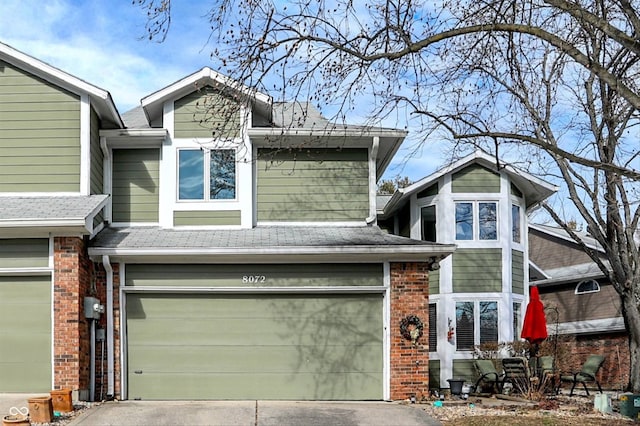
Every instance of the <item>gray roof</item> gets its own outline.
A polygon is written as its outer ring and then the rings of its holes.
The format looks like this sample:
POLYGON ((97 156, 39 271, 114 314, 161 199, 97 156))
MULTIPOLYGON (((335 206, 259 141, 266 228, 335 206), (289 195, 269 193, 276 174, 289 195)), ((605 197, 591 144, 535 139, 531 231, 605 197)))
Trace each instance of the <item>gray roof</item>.
POLYGON ((150 128, 147 118, 141 105, 134 108, 122 114, 122 119, 124 123, 126 128, 130 128, 141 129, 150 128))
POLYGON ((7 196, 0 197, 0 225, 4 222, 16 222, 20 221, 37 222, 46 222, 50 221, 67 222, 84 221, 88 217, 96 212, 101 207, 108 197, 107 195, 91 195, 89 196, 7 196))
POLYGON ((117 228, 111 227, 104 230, 93 240, 89 252, 92 256, 110 255, 126 257, 171 256, 175 257, 184 256, 192 260, 199 256, 215 257, 228 261, 232 259, 246 261, 250 259, 279 257, 332 258, 348 261, 357 259, 386 260, 427 261, 431 256, 439 260, 453 252, 455 245, 436 244, 387 234, 377 227, 311 227, 289 226, 267 226, 248 229, 192 230, 168 229, 153 227, 117 228))

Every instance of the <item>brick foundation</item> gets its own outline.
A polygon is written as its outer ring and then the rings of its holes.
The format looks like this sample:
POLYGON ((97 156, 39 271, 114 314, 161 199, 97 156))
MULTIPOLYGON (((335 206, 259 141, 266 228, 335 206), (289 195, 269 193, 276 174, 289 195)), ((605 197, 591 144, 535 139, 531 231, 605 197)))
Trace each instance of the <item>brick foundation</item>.
POLYGON ((408 399, 414 394, 419 401, 428 396, 429 382, 428 362, 429 358, 428 337, 429 326, 428 321, 428 265, 424 263, 392 263, 390 267, 391 276, 390 291, 390 399, 395 400, 408 399), (400 323, 407 315, 417 315, 423 323, 423 334, 415 346, 411 342, 402 337, 400 330, 400 323))

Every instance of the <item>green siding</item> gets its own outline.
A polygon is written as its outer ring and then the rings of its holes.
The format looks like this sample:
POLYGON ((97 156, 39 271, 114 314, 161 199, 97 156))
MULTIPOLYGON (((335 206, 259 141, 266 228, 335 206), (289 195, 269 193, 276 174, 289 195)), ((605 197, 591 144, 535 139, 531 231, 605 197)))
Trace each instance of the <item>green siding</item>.
POLYGON ((159 265, 131 264, 126 266, 126 286, 174 286, 197 287, 201 286, 220 287, 261 286, 279 287, 300 286, 383 286, 383 273, 381 264, 340 264, 324 265, 306 264, 272 265, 251 264, 245 265, 177 265, 167 264, 159 265), (247 277, 247 281, 252 280, 255 282, 243 282, 243 277, 247 277), (249 279, 250 276, 259 278, 249 279))
POLYGON ((324 149, 281 151, 261 149, 258 153, 257 178, 257 199, 258 221, 343 221, 364 220, 369 214, 369 196, 368 153, 367 149, 324 149))
POLYGON ((100 146, 100 139, 99 135, 100 125, 100 121, 94 109, 92 107, 91 112, 90 146, 91 153, 90 172, 90 186, 91 194, 100 194, 104 193, 103 188, 103 158, 104 160, 103 152, 100 146))
POLYGON ((500 193, 500 176, 497 174, 481 166, 474 164, 452 175, 452 192, 457 193, 500 193))
POLYGON ((49 243, 48 239, 2 239, 0 242, 0 268, 17 268, 40 267, 45 267, 49 266, 49 243))
POLYGON ((113 222, 158 222, 159 218, 159 160, 160 154, 158 149, 137 149, 123 150, 114 150, 113 155, 113 222))
MULTIPOLYGON (((453 359, 453 378, 457 379, 459 378, 464 379, 467 384, 473 384, 477 378, 477 375, 474 364, 474 360, 453 359)), ((443 386, 449 387, 448 382, 443 386)))
POLYGON ((383 399, 383 352, 382 295, 191 295, 152 295, 128 294, 127 300, 128 360, 128 398, 165 400, 214 399, 370 400, 383 399))
POLYGON ((438 389, 442 388, 440 381, 440 371, 441 367, 440 364, 440 360, 429 360, 429 389, 438 389))
POLYGON ((436 183, 421 191, 417 194, 417 198, 423 198, 425 197, 434 196, 438 194, 439 188, 438 183, 436 183))
POLYGON ((439 288, 439 280, 440 282, 439 275, 440 271, 438 270, 434 270, 436 271, 429 271, 429 294, 431 295, 440 293, 439 288))
POLYGON ((519 294, 524 294, 524 255, 521 251, 512 250, 512 260, 511 264, 512 268, 512 292, 519 294))
POLYGON ((12 66, 0 60, 0 150, 2 154, 0 161, 0 192, 78 192, 80 188, 80 101, 79 97, 12 66))
POLYGON ((227 211, 221 210, 223 211, 174 211, 174 226, 194 226, 217 225, 241 225, 241 212, 238 210, 231 210, 227 211))
POLYGON ((0 284, 0 392, 49 392, 51 385, 51 281, 50 276, 34 277, 13 277, 1 276, 0 284))
POLYGON ((502 291, 502 258, 501 249, 497 248, 495 249, 458 249, 452 254, 453 274, 453 293, 478 292, 498 292, 502 291))
POLYGON ((240 133, 240 115, 232 101, 222 95, 214 89, 208 86, 175 101, 174 110, 175 138, 201 137, 203 138, 238 137, 240 133))

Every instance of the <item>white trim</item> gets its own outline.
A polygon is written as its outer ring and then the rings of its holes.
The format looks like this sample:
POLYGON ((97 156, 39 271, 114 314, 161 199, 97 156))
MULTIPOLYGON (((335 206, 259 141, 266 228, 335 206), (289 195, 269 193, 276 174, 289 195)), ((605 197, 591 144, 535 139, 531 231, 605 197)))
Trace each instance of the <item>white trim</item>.
POLYGON ((107 203, 105 207, 105 216, 104 220, 110 223, 112 222, 113 206, 112 190, 113 162, 113 155, 112 150, 107 145, 107 138, 103 136, 100 136, 100 146, 103 153, 103 192, 110 195, 110 202, 107 203))
MULTIPOLYGON (((569 322, 561 323, 557 325, 558 334, 580 334, 597 333, 623 331, 626 330, 623 317, 616 317, 612 318, 590 320, 569 322)), ((551 333, 555 333, 556 324, 547 324, 547 330, 551 333)))
POLYGON ((128 399, 128 382, 127 378, 128 368, 127 358, 128 348, 128 336, 126 332, 126 316, 127 304, 124 292, 126 273, 124 263, 119 263, 118 276, 119 274, 119 294, 118 298, 119 304, 119 315, 120 355, 120 381, 121 399, 125 400, 128 399))
POLYGON ((177 160, 177 152, 174 143, 174 102, 165 102, 163 108, 163 123, 168 135, 163 144, 160 154, 160 163, 159 172, 160 190, 158 196, 159 207, 158 220, 160 227, 169 228, 173 227, 173 214, 175 195, 177 191, 177 172, 176 168, 177 160))
POLYGON ((307 222, 281 221, 258 221, 256 226, 273 227, 271 226, 284 227, 326 227, 329 225, 332 227, 364 227, 368 226, 365 221, 361 220, 349 222, 338 221, 334 222, 333 221, 317 222, 307 222))
POLYGON ((200 287, 186 286, 122 286, 123 290, 125 294, 136 293, 173 294, 290 294, 368 294, 385 293, 387 289, 383 286, 328 286, 320 287, 312 286, 298 287, 300 286, 270 287, 257 286, 249 287, 210 287, 204 286, 200 287))
POLYGON ((365 221, 368 224, 376 223, 377 217, 377 207, 376 203, 377 195, 376 184, 377 180, 376 171, 376 161, 380 143, 379 136, 373 136, 372 144, 368 149, 368 164, 369 174, 368 178, 369 186, 369 214, 365 221))
POLYGON ((102 257, 102 263, 105 269, 106 277, 106 310, 107 314, 106 319, 106 328, 107 360, 107 396, 111 397, 115 396, 115 382, 114 364, 115 356, 114 349, 115 345, 114 326, 114 313, 113 296, 114 276, 109 257, 106 255, 102 257))
POLYGON ((49 267, 51 268, 50 273, 51 276, 50 281, 50 297, 51 303, 50 307, 51 323, 50 338, 51 336, 51 360, 50 358, 51 366, 51 389, 55 389, 55 332, 56 328, 55 301, 55 280, 56 276, 55 271, 55 244, 54 246, 55 239, 51 234, 48 239, 49 243, 48 252, 49 250, 49 267))
MULTIPOLYGON (((407 136, 408 132, 402 130, 377 128, 373 127, 361 128, 345 127, 338 127, 332 123, 328 123, 327 127, 321 128, 253 128, 248 130, 248 135, 253 138, 260 137, 267 137, 306 136, 335 136, 358 137, 368 138, 373 136, 388 138, 403 138, 407 136)), ((351 146, 347 143, 346 147, 351 146)))
POLYGON ((44 276, 53 274, 53 268, 49 266, 50 267, 41 267, 19 268, 0 268, 0 276, 44 276))
POLYGON ((383 301, 383 383, 383 400, 390 400, 391 372, 391 331, 390 319, 391 317, 391 296, 390 291, 391 283, 390 262, 383 262, 383 285, 385 289, 383 301))
POLYGON ((601 289, 600 285, 597 280, 593 279, 583 279, 577 283, 574 292, 574 294, 579 295, 585 294, 596 293, 601 291, 601 289), (582 291, 578 291, 579 286, 584 283, 586 282, 595 282, 598 289, 594 290, 582 291))

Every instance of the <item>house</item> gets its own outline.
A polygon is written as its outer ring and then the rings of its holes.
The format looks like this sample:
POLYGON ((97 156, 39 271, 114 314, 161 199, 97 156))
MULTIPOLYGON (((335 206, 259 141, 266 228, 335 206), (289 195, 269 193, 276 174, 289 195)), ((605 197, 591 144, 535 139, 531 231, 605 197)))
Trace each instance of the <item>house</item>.
MULTIPOLYGON (((376 225, 376 183, 405 137, 405 131, 333 125, 308 105, 275 102, 265 94, 253 92, 206 67, 143 98, 139 107, 121 115, 108 92, 0 42, 0 392, 42 392, 54 389, 72 389, 74 399, 271 399, 372 400, 403 399, 427 389, 429 354, 426 341, 429 274, 455 250, 453 238, 438 243, 388 234, 376 225)), ((438 318, 448 312, 443 306, 438 318)))
MULTIPOLYGON (((556 227, 531 224, 529 228, 529 236, 530 284, 537 286, 545 308, 550 338, 555 339, 557 334, 561 344, 567 346, 567 352, 571 353, 570 365, 561 366, 562 371, 577 371, 589 354, 605 355, 605 362, 600 372, 599 380, 604 388, 623 390, 629 381, 629 356, 628 335, 623 319, 620 297, 611 284, 593 261, 575 242, 566 231, 556 227)), ((602 247, 585 232, 576 231, 588 247, 598 253, 602 253, 602 247)))
POLYGON ((529 292, 527 213, 557 190, 554 186, 523 171, 502 163, 498 164, 496 157, 477 151, 451 165, 396 192, 379 211, 379 224, 391 233, 418 240, 457 245, 455 253, 439 262, 439 269, 429 275, 429 360, 430 386, 435 389, 449 387, 447 379, 462 378, 473 384, 476 376, 473 366, 474 349, 477 345, 494 342, 509 342, 520 339, 520 330, 529 292))

